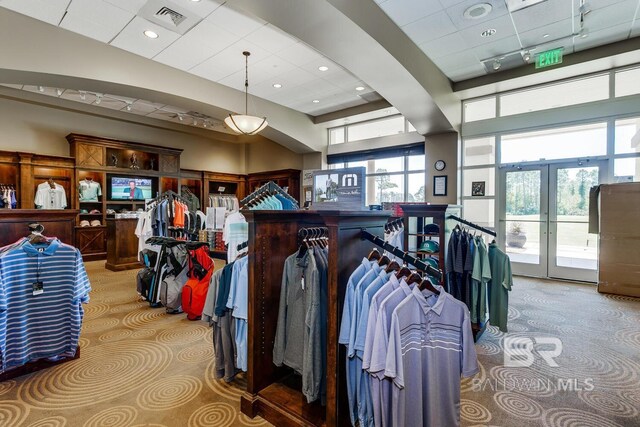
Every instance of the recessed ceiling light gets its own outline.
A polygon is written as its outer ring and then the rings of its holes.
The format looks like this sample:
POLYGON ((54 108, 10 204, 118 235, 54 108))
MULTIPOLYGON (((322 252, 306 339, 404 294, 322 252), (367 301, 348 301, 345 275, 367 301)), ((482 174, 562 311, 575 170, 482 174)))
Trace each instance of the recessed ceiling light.
POLYGON ((491 28, 489 29, 484 30, 481 34, 482 37, 489 37, 495 35, 497 31, 496 29, 491 28))
POLYGON ((363 91, 365 88, 363 86, 359 86, 354 89, 357 91, 363 91))
POLYGON ((38 86, 37 88, 39 92, 44 92, 45 90, 43 86, 38 86))
POLYGON ((272 87, 277 88, 282 88, 282 85, 278 83, 276 83, 272 85, 274 86, 272 87))
POLYGON ((479 19, 484 17, 488 15, 492 10, 492 5, 488 3, 480 3, 471 6, 464 11, 463 16, 465 18, 471 20, 479 19))
POLYGON ((149 38, 154 39, 158 38, 159 37, 157 33, 151 30, 146 30, 142 33, 149 38))
POLYGON ((319 66, 318 69, 320 71, 327 71, 329 68, 326 66, 319 66))
POLYGON ((198 2, 201 0, 190 0, 193 2, 198 2))
POLYGON ((320 101, 317 99, 315 99, 311 102, 315 103, 319 103, 320 101))

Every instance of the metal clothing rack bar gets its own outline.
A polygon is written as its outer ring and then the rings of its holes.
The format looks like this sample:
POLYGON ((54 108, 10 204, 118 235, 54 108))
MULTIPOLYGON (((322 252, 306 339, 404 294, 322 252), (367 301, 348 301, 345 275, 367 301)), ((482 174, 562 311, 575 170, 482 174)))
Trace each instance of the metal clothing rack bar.
POLYGON ((495 237, 497 236, 496 232, 478 225, 458 217, 454 215, 449 215, 448 218, 459 222, 475 229, 492 236, 495 237))
POLYGON ((246 241, 242 243, 237 245, 237 251, 242 251, 240 250, 244 249, 248 247, 248 241, 246 241))
POLYGON ((252 201, 257 197, 261 195, 266 193, 273 194, 277 193, 286 198, 293 203, 298 208, 298 202, 290 195, 286 192, 278 185, 274 181, 270 181, 265 184, 241 200, 240 203, 243 206, 252 201))
POLYGON ((361 235, 362 239, 367 240, 382 248, 395 256, 412 265, 418 269, 439 280, 441 280, 443 276, 441 271, 437 269, 417 258, 412 256, 408 253, 386 242, 381 238, 363 229, 362 228, 361 235))

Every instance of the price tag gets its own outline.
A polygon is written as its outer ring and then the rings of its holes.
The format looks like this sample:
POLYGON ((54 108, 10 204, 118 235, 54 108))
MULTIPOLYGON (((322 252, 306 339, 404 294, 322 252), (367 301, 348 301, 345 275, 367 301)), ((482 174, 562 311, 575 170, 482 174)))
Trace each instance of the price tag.
POLYGON ((41 281, 36 281, 32 283, 33 292, 31 293, 35 296, 39 295, 44 293, 43 284, 43 282, 41 281))

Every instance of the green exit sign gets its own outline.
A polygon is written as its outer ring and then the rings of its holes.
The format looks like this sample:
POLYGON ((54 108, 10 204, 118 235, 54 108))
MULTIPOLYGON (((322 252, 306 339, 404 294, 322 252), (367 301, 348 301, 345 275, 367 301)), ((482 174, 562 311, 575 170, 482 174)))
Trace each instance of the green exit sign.
POLYGON ((559 48, 550 50, 539 53, 536 57, 536 61, 535 65, 535 69, 544 68, 562 63, 563 59, 563 48, 559 48))

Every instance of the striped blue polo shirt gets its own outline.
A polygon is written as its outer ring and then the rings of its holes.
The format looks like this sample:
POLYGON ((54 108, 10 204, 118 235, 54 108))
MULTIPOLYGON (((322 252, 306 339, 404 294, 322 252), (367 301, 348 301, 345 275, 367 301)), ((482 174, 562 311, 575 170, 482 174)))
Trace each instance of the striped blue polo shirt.
POLYGON ((393 379, 394 393, 391 426, 419 426, 432 427, 460 425, 460 376, 469 377, 475 375, 479 370, 472 334, 469 311, 465 304, 445 292, 441 287, 437 287, 440 292, 438 296, 428 291, 421 292, 416 285, 410 294, 397 306, 392 315, 389 341, 386 359, 385 376, 393 379))
POLYGON ((32 244, 25 239, 0 255, 0 340, 1 372, 41 358, 53 358, 73 356, 76 352, 84 312, 81 304, 89 301, 90 284, 84 266, 80 252, 74 247, 62 243, 56 238, 47 243, 32 244), (34 284, 38 281, 42 282, 42 293, 34 295, 34 284))

